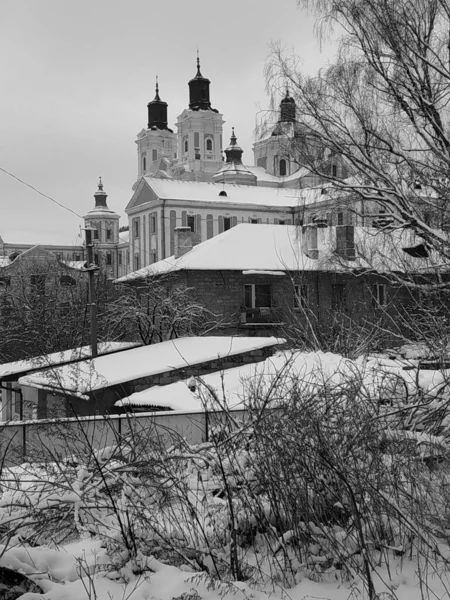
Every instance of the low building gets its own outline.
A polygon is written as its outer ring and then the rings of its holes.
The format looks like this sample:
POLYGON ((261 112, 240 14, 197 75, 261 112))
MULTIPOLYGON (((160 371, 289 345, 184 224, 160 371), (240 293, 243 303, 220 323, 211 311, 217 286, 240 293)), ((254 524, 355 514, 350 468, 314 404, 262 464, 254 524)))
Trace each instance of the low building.
POLYGON ((197 377, 209 373, 251 362, 255 363, 267 359, 283 341, 273 337, 254 338, 240 337, 190 337, 176 339, 152 345, 128 349, 122 352, 79 361, 39 370, 19 378, 17 383, 22 387, 25 401, 25 390, 31 390, 33 394, 37 394, 38 404, 37 410, 41 418, 80 415, 111 414, 123 412, 123 408, 116 408, 117 401, 142 390, 157 385, 164 385, 193 376, 197 377))
MULTIPOLYGON (((43 418, 49 413, 46 407, 46 392, 38 388, 33 388, 19 384, 20 378, 44 369, 57 367, 67 364, 74 364, 85 359, 91 355, 92 350, 90 346, 81 347, 39 356, 23 360, 0 364, 0 421, 4 421, 43 418)), ((130 342, 103 342, 98 345, 98 355, 109 354, 133 347, 138 344, 130 342)))
POLYGON ((394 274, 417 273, 434 275, 436 262, 426 253, 419 253, 420 242, 411 231, 387 233, 374 228, 364 228, 347 225, 329 227, 319 222, 300 227, 290 226, 241 224, 199 245, 195 245, 190 227, 177 228, 174 242, 175 252, 172 256, 119 279, 114 283, 144 286, 153 278, 166 278, 168 285, 181 284, 191 289, 193 294, 205 307, 231 325, 230 331, 247 334, 288 336, 294 326, 305 336, 313 334, 314 325, 329 333, 353 323, 361 327, 390 318, 396 311, 402 311, 411 301, 413 292, 394 274))

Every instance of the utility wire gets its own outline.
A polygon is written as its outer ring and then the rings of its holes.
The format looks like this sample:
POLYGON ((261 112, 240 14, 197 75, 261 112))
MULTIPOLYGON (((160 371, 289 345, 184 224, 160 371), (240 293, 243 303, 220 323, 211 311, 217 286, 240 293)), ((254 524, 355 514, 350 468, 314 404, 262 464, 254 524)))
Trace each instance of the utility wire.
POLYGON ((83 217, 71 209, 56 200, 48 195, 43 193, 35 187, 21 179, 5 169, 0 166, 0 170, 11 177, 38 193, 40 195, 48 199, 62 208, 70 212, 81 219, 84 218, 83 217))

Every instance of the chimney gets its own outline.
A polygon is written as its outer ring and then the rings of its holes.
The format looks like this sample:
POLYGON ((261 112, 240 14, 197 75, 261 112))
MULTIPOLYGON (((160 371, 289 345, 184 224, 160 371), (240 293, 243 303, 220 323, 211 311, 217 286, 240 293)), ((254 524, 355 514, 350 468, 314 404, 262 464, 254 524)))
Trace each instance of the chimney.
POLYGON ((177 259, 191 250, 193 246, 192 237, 192 233, 191 228, 187 226, 179 227, 174 229, 174 255, 177 259))

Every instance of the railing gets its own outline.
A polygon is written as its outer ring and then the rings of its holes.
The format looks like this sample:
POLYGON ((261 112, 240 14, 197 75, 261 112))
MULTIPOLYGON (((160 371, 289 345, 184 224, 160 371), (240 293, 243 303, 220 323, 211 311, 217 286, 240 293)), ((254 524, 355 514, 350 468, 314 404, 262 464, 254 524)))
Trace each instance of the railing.
POLYGON ((249 308, 243 307, 241 310, 241 324, 276 324, 279 320, 276 309, 271 308, 267 307, 267 308, 262 307, 260 308, 249 308))

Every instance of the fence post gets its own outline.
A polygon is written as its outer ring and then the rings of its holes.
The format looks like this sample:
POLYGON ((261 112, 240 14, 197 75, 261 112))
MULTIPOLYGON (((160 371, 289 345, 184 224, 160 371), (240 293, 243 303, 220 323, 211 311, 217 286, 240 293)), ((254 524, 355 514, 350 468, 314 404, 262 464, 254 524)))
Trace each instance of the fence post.
POLYGON ((22 423, 22 461, 25 462, 26 458, 26 427, 25 423, 22 423))

